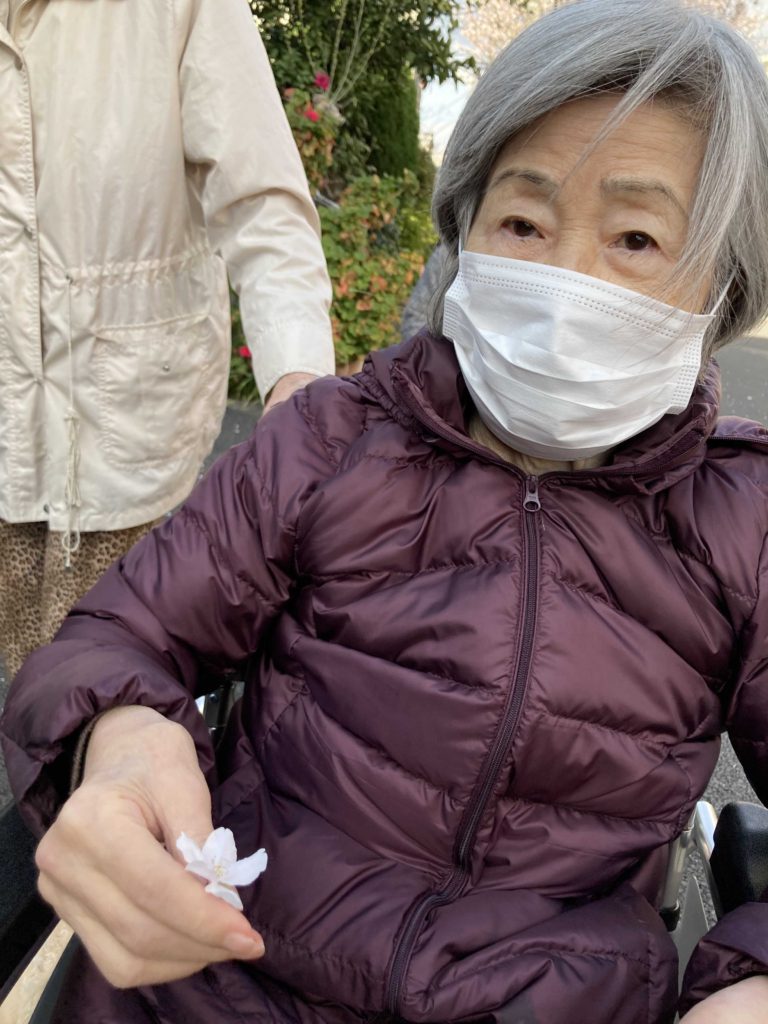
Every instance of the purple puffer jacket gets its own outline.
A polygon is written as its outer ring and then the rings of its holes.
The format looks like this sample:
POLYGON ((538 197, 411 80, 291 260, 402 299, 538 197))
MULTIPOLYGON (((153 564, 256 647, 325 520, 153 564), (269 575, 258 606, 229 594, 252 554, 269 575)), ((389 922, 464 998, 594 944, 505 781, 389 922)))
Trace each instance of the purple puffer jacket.
MULTIPOLYGON (((232 828, 244 853, 265 845, 271 861, 266 876, 244 894, 248 916, 266 939, 267 955, 256 967, 226 963, 180 983, 120 993, 110 989, 83 957, 58 1015, 62 1023, 218 1021, 349 1024, 363 1020, 503 1024, 659 1024, 673 1020, 676 997, 676 951, 653 908, 652 854, 679 833, 716 762, 721 731, 726 725, 757 793, 768 796, 768 556, 762 555, 768 526, 768 434, 755 424, 728 419, 715 431, 718 387, 714 368, 686 410, 623 446, 602 470, 528 478, 467 437, 468 399, 449 343, 423 336, 372 357, 357 379, 320 381, 264 418, 252 438, 219 461, 182 510, 112 568, 69 618, 54 644, 34 654, 17 678, 2 721, 8 767, 17 797, 38 831, 49 825, 64 794, 73 736, 97 711, 124 703, 149 703, 193 732, 214 793, 214 821, 232 828), (216 766, 193 696, 252 652, 245 697, 235 711, 216 766)), ((715 928, 690 967, 690 999, 768 967, 768 904, 744 905, 715 928)))

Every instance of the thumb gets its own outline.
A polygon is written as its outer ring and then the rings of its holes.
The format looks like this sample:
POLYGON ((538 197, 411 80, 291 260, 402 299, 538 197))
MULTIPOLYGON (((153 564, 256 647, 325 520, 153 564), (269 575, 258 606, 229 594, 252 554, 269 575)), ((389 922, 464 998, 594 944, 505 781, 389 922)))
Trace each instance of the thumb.
POLYGON ((151 803, 156 822, 157 830, 168 851, 183 865, 186 861, 176 844, 182 832, 201 847, 213 830, 210 792, 203 774, 196 763, 190 766, 180 767, 171 776, 157 781, 153 788, 151 803))

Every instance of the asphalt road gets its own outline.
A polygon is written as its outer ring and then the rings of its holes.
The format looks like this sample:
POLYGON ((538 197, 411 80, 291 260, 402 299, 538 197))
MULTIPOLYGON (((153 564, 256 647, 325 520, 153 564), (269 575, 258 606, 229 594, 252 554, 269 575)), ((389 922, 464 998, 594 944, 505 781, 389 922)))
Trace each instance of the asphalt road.
MULTIPOLYGON (((723 375, 722 414, 740 415, 768 423, 768 338, 762 339, 749 339, 736 343, 719 356, 723 375)), ((711 782, 707 796, 718 810, 731 799, 752 800, 756 799, 729 745, 726 740, 717 770, 711 782)), ((232 406, 228 409, 220 437, 210 458, 214 458, 247 435, 256 419, 253 409, 232 406)), ((10 798, 4 768, 0 764, 0 805, 10 798)), ((0 702, 4 697, 7 687, 3 665, 0 659, 0 702)))

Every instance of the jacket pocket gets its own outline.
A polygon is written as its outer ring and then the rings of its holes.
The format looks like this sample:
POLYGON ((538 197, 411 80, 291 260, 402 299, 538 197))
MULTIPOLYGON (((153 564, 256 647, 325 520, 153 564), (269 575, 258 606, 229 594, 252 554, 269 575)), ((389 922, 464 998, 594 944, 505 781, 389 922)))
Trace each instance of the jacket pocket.
POLYGON ((98 327, 95 331, 94 376, 99 395, 99 432, 105 455, 112 463, 125 467, 160 463, 172 458, 197 456, 200 448, 210 444, 217 428, 218 398, 221 382, 221 341, 215 337, 214 323, 207 313, 138 325, 98 327))

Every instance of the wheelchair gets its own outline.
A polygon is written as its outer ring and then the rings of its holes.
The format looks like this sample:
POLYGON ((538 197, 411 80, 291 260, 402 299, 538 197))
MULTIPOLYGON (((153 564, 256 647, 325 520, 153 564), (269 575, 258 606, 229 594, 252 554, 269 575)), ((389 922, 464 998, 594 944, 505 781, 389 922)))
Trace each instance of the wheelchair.
MULTIPOLYGON (((711 925, 712 911, 717 918, 744 903, 758 900, 768 887, 768 808, 753 803, 737 802, 727 804, 718 817, 712 804, 700 800, 684 831, 669 847, 659 906, 660 914, 679 952, 679 982, 695 946, 711 925), (713 905, 709 914, 697 877, 689 871, 695 854, 704 866, 705 887, 713 905)), ((12 803, 0 813, 0 858, 5 876, 14 879, 13 887, 0 888, 0 1006, 57 922, 52 910, 37 894, 34 855, 35 842, 12 803)), ((30 1024, 49 1024, 78 940, 74 938, 69 942, 51 976, 30 1019, 30 1024)), ((242 684, 234 684, 198 701, 216 742, 242 684)))

